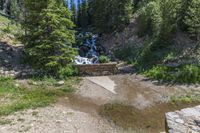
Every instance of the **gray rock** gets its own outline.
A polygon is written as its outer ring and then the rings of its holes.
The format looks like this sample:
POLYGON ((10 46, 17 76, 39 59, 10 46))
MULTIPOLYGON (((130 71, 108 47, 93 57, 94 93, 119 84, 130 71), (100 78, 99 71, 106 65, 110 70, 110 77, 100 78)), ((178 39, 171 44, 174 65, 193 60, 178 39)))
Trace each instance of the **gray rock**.
POLYGON ((65 83, 65 81, 60 81, 56 84, 60 85, 64 85, 65 83))
POLYGON ((181 109, 183 110, 172 112, 166 113, 166 118, 167 124, 166 126, 168 127, 167 132, 172 133, 199 133, 200 131, 200 126, 194 121, 200 121, 200 106, 196 106, 198 107, 191 108, 181 109))

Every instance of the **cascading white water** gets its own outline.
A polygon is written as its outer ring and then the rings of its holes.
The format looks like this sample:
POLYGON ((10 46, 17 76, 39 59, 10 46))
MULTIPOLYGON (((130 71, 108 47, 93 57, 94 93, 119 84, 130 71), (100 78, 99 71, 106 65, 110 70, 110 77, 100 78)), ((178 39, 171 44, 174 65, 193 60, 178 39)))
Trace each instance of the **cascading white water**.
POLYGON ((75 57, 75 61, 74 59, 75 64, 95 64, 99 63, 99 54, 97 50, 97 45, 96 47, 98 35, 97 34, 93 34, 89 32, 87 32, 87 34, 86 32, 84 36, 81 32, 77 37, 79 39, 81 39, 85 37, 88 37, 79 48, 80 51, 81 47, 85 47, 87 49, 83 56, 80 55, 75 57))

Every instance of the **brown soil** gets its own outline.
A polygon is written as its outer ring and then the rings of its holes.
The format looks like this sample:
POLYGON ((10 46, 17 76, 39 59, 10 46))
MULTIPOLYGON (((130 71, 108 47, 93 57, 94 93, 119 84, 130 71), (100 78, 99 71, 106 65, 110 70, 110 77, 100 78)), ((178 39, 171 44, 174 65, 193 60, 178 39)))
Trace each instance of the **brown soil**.
MULTIPOLYGON (((103 79, 104 85, 101 85, 94 83, 95 76, 92 83, 88 77, 83 79, 78 90, 77 90, 75 94, 59 99, 57 103, 52 106, 44 108, 26 110, 0 119, 11 120, 11 123, 4 125, 0 125, 0 133, 17 133, 21 132, 32 133, 146 133, 158 133, 165 130, 165 113, 179 109, 196 105, 196 103, 188 104, 176 104, 166 103, 169 99, 170 96, 177 95, 181 95, 191 91, 193 92, 200 90, 200 86, 193 86, 177 85, 171 86, 157 83, 157 82, 145 80, 142 76, 136 75, 117 75, 106 77, 110 80, 114 81, 116 85, 115 90, 116 94, 103 87, 107 82, 103 79)), ((104 77, 97 77, 96 79, 100 80, 104 77)))

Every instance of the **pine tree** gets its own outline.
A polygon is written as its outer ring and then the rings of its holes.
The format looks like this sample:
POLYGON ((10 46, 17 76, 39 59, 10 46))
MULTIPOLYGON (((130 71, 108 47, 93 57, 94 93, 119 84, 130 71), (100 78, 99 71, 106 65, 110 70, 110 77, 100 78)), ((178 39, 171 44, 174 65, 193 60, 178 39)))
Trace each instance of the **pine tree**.
POLYGON ((81 27, 82 15, 82 6, 81 5, 82 1, 80 0, 78 0, 77 3, 77 8, 78 6, 77 13, 77 26, 81 27))
MULTIPOLYGON (((47 6, 48 0, 33 0, 35 1, 31 0, 27 0, 25 1, 24 2, 24 9, 23 14, 24 18, 22 24, 22 26, 25 31, 26 39, 31 38, 31 36, 35 31, 36 30, 38 29, 39 23, 37 23, 41 20, 41 16, 40 13, 41 13, 43 9, 47 8, 47 6)), ((30 48, 30 45, 29 46, 30 48)))
POLYGON ((170 44, 172 40, 173 32, 176 31, 176 30, 178 26, 179 17, 179 13, 181 9, 181 0, 161 0, 160 2, 162 17, 162 22, 163 20, 161 27, 161 29, 159 37, 159 43, 162 43, 162 45, 166 45, 170 44))
POLYGON ((199 40, 200 38, 200 1, 198 0, 192 0, 189 6, 187 12, 186 10, 186 15, 184 21, 188 28, 187 27, 189 34, 190 32, 191 37, 193 37, 199 40))
POLYGON ((93 20, 94 25, 97 29, 99 32, 108 33, 118 30, 119 31, 124 29, 125 27, 130 21, 133 11, 133 0, 117 0, 113 1, 109 0, 100 0, 102 1, 97 0, 93 0, 90 5, 92 6, 93 20))
POLYGON ((88 15, 88 5, 87 0, 82 0, 81 7, 81 22, 80 23, 81 27, 87 27, 88 25, 88 18, 89 20, 88 15))
POLYGON ((182 0, 181 9, 179 15, 179 25, 180 29, 183 29, 181 30, 186 31, 187 30, 187 26, 184 22, 185 17, 187 13, 189 5, 190 5, 192 0, 182 0))
POLYGON ((137 14, 139 14, 138 21, 138 31, 137 31, 139 36, 141 36, 141 37, 146 35, 147 33, 150 37, 151 36, 157 37, 159 35, 162 22, 162 15, 161 11, 160 2, 158 1, 153 1, 151 2, 150 2, 140 9, 139 13, 137 14))
MULTIPOLYGON (((40 18, 37 23, 37 27, 33 29, 29 29, 29 34, 32 34, 31 35, 27 41, 25 48, 25 50, 32 65, 37 68, 42 69, 48 72, 55 73, 61 68, 70 63, 71 63, 72 59, 73 59, 76 52, 72 47, 72 43, 74 42, 74 33, 75 33, 72 29, 74 25, 72 21, 71 20, 71 14, 69 10, 64 6, 64 4, 54 0, 49 0, 47 3, 47 7, 42 9, 40 13, 41 14, 37 14, 40 18)), ((32 14, 35 15, 35 13, 32 14)), ((31 20, 26 20, 29 21, 31 20)), ((36 24, 35 22, 34 25, 36 24)))
POLYGON ((70 6, 72 13, 72 21, 75 23, 77 23, 77 13, 76 6, 74 0, 70 0, 70 6))
POLYGON ((115 18, 113 22, 112 22, 114 26, 113 27, 114 30, 124 30, 122 29, 126 27, 125 26, 129 23, 132 16, 133 10, 133 0, 116 0, 113 5, 112 11, 113 9, 113 15, 115 18))

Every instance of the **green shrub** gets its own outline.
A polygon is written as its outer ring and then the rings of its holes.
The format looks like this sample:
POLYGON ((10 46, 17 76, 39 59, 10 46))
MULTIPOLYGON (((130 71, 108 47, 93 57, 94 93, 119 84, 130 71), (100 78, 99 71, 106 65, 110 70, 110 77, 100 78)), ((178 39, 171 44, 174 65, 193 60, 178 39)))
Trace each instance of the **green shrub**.
POLYGON ((99 57, 99 62, 102 63, 109 63, 110 62, 110 58, 106 56, 103 55, 99 57))
POLYGON ((200 94, 196 93, 198 94, 191 93, 181 96, 172 96, 171 98, 171 102, 176 103, 181 103, 179 102, 186 103, 191 103, 198 102, 199 104, 200 100, 200 94))
POLYGON ((137 44, 128 44, 123 47, 117 47, 119 48, 115 50, 114 53, 115 57, 121 60, 123 60, 128 61, 126 62, 132 64, 135 60, 137 56, 138 52, 140 48, 141 47, 133 47, 137 44))
POLYGON ((136 69, 140 71, 144 71, 150 69, 155 65, 160 63, 165 58, 168 53, 169 53, 170 49, 165 47, 165 48, 160 45, 157 41, 158 40, 147 40, 144 45, 140 50, 138 48, 137 54, 135 58, 135 65, 136 69))
POLYGON ((200 67, 197 65, 185 65, 180 67, 174 68, 172 68, 164 66, 158 66, 154 67, 151 69, 145 72, 144 75, 152 79, 155 79, 161 81, 167 81, 181 83, 200 83, 200 67))
POLYGON ((78 74, 78 72, 77 67, 76 69, 73 65, 69 65, 65 67, 60 69, 58 73, 59 77, 60 78, 64 78, 74 76, 78 74))
POLYGON ((11 33, 11 31, 10 24, 8 23, 3 30, 4 33, 11 33))
POLYGON ((198 66, 192 65, 187 65, 185 66, 181 67, 183 68, 178 69, 178 71, 176 75, 176 79, 178 82, 189 83, 200 83, 200 68, 198 66))
POLYGON ((168 72, 168 68, 163 66, 158 66, 154 67, 148 71, 144 73, 145 75, 146 76, 153 79, 167 81, 171 81, 173 79, 172 75, 168 72))

